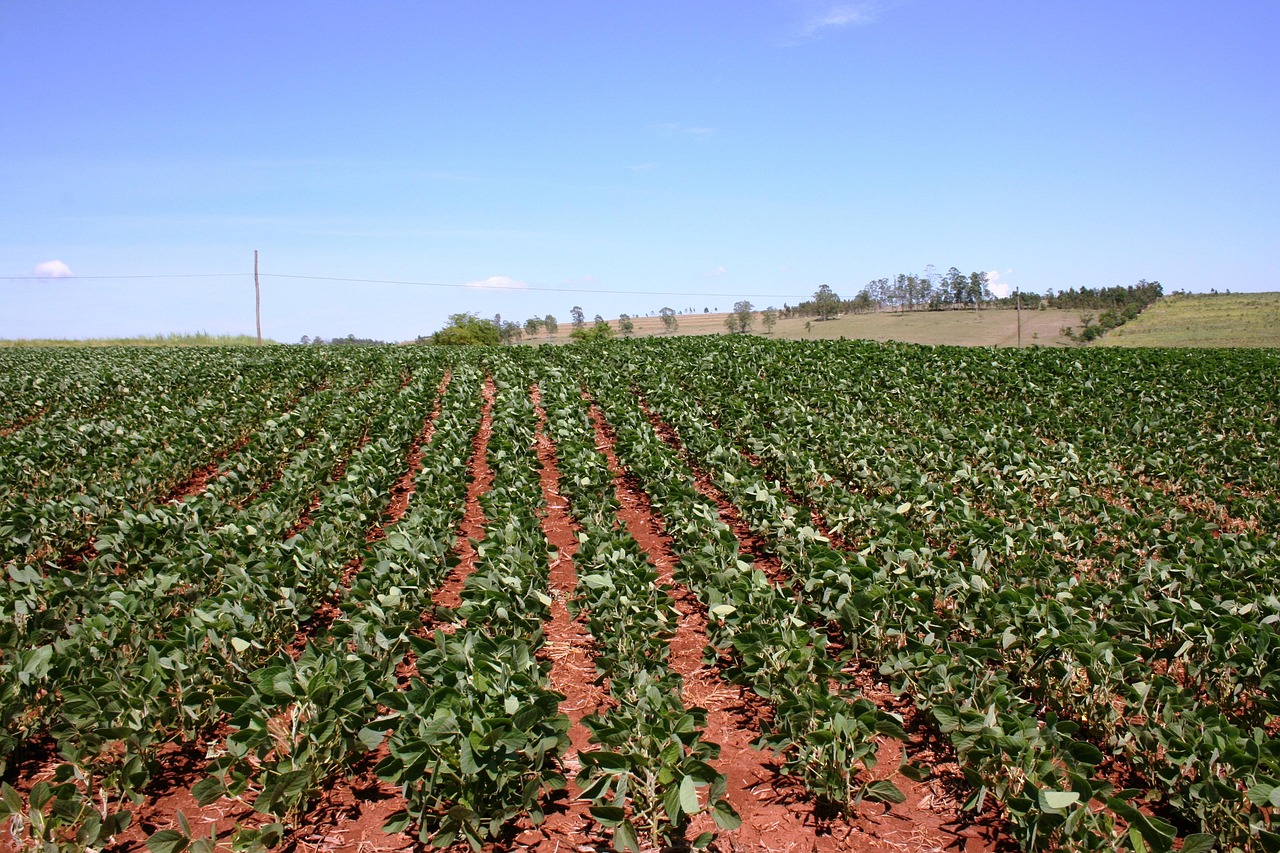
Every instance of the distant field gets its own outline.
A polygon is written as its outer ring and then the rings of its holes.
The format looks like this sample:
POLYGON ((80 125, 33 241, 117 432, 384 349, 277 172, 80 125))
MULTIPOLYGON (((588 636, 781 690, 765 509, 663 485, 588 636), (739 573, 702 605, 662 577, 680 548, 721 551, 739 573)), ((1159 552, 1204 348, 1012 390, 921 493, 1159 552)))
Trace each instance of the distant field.
POLYGON ((1093 346, 1148 347, 1280 347, 1280 292, 1246 294, 1198 295, 1166 297, 1135 319, 1098 340, 1093 346))
MULTIPOLYGON (((857 339, 943 345, 986 346, 1017 346, 1017 312, 1005 310, 918 312, 902 314, 892 312, 842 316, 829 321, 807 320, 803 318, 779 319, 772 337, 783 339, 857 339)), ((1022 312, 1024 346, 1036 345, 1059 346, 1071 343, 1059 333, 1063 326, 1079 325, 1079 312, 1059 310, 1031 311, 1022 312)), ((725 313, 679 315, 678 335, 726 334, 725 313)), ((633 318, 635 338, 665 335, 660 316, 633 318)), ((525 341, 567 342, 571 324, 564 322, 555 337, 541 335, 525 341)), ((764 334, 758 312, 752 329, 754 334, 764 334)), ((616 328, 617 320, 612 318, 609 323, 616 328)))
MULTIPOLYGON (((77 339, 0 339, 0 347, 23 348, 62 347, 150 346, 221 346, 252 345, 256 344, 256 338, 248 335, 212 335, 201 333, 183 334, 174 333, 160 335, 123 338, 77 339)), ((265 338, 264 344, 277 342, 265 338)))
MULTIPOLYGON (((1196 295, 1166 297, 1135 319, 1090 346, 1157 347, 1280 347, 1280 293, 1196 295)), ((1017 316, 1010 310, 893 313, 889 312, 842 316, 824 323, 803 318, 779 319, 772 336, 781 339, 857 339, 940 345, 979 346, 1017 346, 1017 316)), ((1022 311, 1022 346, 1077 346, 1061 334, 1062 327, 1080 329, 1082 314, 1098 315, 1097 311, 1051 309, 1022 311)), ((679 336, 726 334, 724 313, 677 315, 679 336)), ((633 318, 635 338, 667 335, 659 316, 633 318)), ((525 342, 568 342, 571 324, 563 322, 556 336, 540 335, 525 342)), ((757 312, 752 334, 764 334, 757 312)), ((608 322, 616 329, 616 318, 608 322)))

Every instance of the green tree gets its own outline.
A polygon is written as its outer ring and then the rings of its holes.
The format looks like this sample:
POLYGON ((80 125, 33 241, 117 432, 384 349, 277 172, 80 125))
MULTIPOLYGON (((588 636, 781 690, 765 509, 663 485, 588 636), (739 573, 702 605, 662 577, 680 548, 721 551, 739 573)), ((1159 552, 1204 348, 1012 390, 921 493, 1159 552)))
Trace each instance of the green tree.
POLYGON ((479 318, 477 313, 457 313, 450 315, 447 325, 429 337, 430 343, 437 345, 459 346, 474 345, 498 345, 502 339, 500 329, 493 321, 479 318))
POLYGON ((814 294, 814 303, 820 320, 826 320, 833 319, 839 311, 841 306, 841 298, 824 282, 814 294))
POLYGON ((585 323, 585 315, 583 309, 579 306, 574 305, 571 309, 571 316, 572 324, 575 329, 582 329, 585 323))
POLYGON ((726 317, 726 324, 732 332, 744 334, 750 331, 754 315, 753 306, 750 301, 744 300, 735 303, 733 312, 726 317))
POLYGON ((558 322, 556 316, 549 314, 543 318, 543 324, 549 338, 555 335, 558 331, 558 322))
POLYGON ((536 336, 543 326, 543 319, 536 317, 531 317, 526 320, 524 324, 524 332, 531 337, 536 336))
POLYGON ((523 336, 521 325, 514 321, 503 321, 499 328, 501 341, 505 344, 510 344, 521 340, 523 336))
POLYGON ((941 288, 944 298, 956 305, 966 304, 969 300, 969 288, 968 281, 962 273, 953 266, 948 271, 942 281, 941 288))
POLYGON ((629 314, 624 313, 619 316, 618 330, 625 336, 630 337, 634 332, 634 323, 629 314))
POLYGON ((669 307, 664 307, 659 311, 666 333, 674 333, 678 328, 678 322, 675 311, 669 307))
POLYGON ((778 319, 778 310, 772 306, 768 306, 761 314, 761 321, 767 335, 772 335, 778 319))
POLYGON ((986 272, 974 272, 970 274, 968 281, 968 293, 969 299, 975 304, 975 310, 981 310, 983 302, 991 299, 992 295, 989 289, 986 272))
POLYGON ((607 322, 601 321, 593 324, 589 328, 585 325, 573 329, 570 333, 570 338, 575 341, 586 342, 611 339, 614 335, 614 329, 607 322))

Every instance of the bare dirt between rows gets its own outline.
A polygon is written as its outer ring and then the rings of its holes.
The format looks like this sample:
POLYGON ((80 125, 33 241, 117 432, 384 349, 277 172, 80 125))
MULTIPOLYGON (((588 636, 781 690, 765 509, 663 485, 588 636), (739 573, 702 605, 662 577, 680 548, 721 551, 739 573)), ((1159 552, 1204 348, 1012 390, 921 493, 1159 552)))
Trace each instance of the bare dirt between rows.
MULTIPOLYGON (((455 551, 459 562, 449 574, 444 583, 431 597, 435 607, 456 608, 461 604, 461 592, 466 579, 475 569, 478 557, 474 543, 484 539, 486 521, 480 499, 492 486, 494 475, 488 463, 488 447, 492 432, 492 412, 496 396, 496 383, 490 375, 483 385, 481 419, 473 444, 473 453, 469 463, 471 476, 465 501, 465 508, 455 551)), ((450 632, 450 626, 441 624, 439 629, 450 632)))
POLYGON ((188 498, 203 493, 211 479, 216 479, 222 464, 227 458, 240 451, 248 444, 252 437, 252 433, 245 433, 229 446, 216 452, 210 462, 193 469, 187 477, 172 488, 168 494, 161 499, 159 503, 180 503, 188 498))
POLYGON ((43 408, 19 419, 4 427, 0 427, 0 438, 7 437, 42 419, 49 410, 47 406, 43 408))
POLYGON ((565 695, 559 709, 570 719, 570 746, 562 758, 569 785, 546 809, 547 818, 540 827, 519 826, 513 840, 517 849, 534 849, 546 853, 607 846, 607 841, 589 814, 589 804, 579 799, 580 789, 573 780, 580 767, 576 754, 590 748, 590 734, 581 719, 605 707, 608 700, 607 687, 597 682, 593 641, 581 622, 570 614, 568 604, 576 595, 577 579, 573 558, 578 551, 577 527, 567 510, 568 504, 560 491, 560 473, 554 444, 546 432, 547 417, 537 385, 530 390, 537 418, 536 448, 544 506, 541 525, 548 542, 555 550, 550 565, 551 618, 545 625, 545 643, 541 652, 553 662, 549 677, 551 688, 565 695))
MULTIPOLYGON (((405 513, 416 487, 415 480, 422 466, 422 450, 431 440, 444 393, 452 376, 446 373, 437 388, 434 405, 405 454, 404 471, 390 490, 387 504, 378 520, 365 531, 364 542, 371 543, 385 538, 387 528, 399 521, 405 513)), ((286 651, 296 660, 301 656, 308 642, 327 631, 341 614, 339 603, 364 566, 362 556, 355 556, 344 565, 336 589, 316 607, 309 620, 300 627, 293 641, 287 646, 286 651)), ((342 475, 336 475, 334 482, 342 475)))
MULTIPOLYGON (((790 847, 779 845, 779 828, 772 828, 752 846, 738 846, 725 849, 789 850, 825 849, 858 851, 887 850, 922 851, 1000 851, 1016 849, 1002 818, 992 803, 979 815, 962 812, 961 805, 971 791, 960 770, 950 743, 933 728, 909 698, 894 693, 880 678, 876 667, 868 661, 855 660, 848 666, 862 695, 883 709, 899 715, 909 736, 908 749, 913 763, 929 768, 930 776, 918 783, 896 772, 904 746, 893 738, 883 738, 877 756, 877 768, 886 769, 876 777, 890 779, 907 797, 903 803, 889 805, 863 801, 839 827, 826 822, 832 847, 815 847, 798 837, 790 847)), ((642 410, 657 433, 695 474, 695 488, 720 509, 722 519, 739 537, 744 553, 754 558, 763 552, 776 560, 762 540, 747 530, 748 538, 740 538, 746 526, 736 508, 692 459, 675 429, 642 402, 642 410)), ((759 567, 777 583, 787 577, 781 567, 773 570, 766 565, 759 567)), ((807 806, 812 811, 812 800, 799 791, 795 807, 807 806)), ((835 651, 842 647, 837 638, 830 648, 835 651)))
MULTIPOLYGON (((599 451, 604 455, 613 474, 616 495, 621 507, 619 518, 655 567, 659 582, 672 594, 679 615, 675 634, 670 643, 672 668, 684 679, 682 699, 686 705, 707 709, 706 739, 721 746, 721 757, 713 763, 728 778, 727 797, 743 821, 736 831, 722 833, 716 845, 723 850, 843 850, 837 839, 853 829, 842 820, 825 819, 816 814, 801 785, 784 775, 773 755, 752 746, 760 735, 756 702, 740 687, 726 682, 715 669, 704 666, 703 655, 708 644, 706 608, 688 588, 674 581, 674 570, 678 561, 662 523, 643 488, 621 463, 615 451, 615 436, 598 405, 590 407, 599 451)), ((709 817, 701 815, 692 824, 690 834, 715 829, 709 817)))
MULTIPOLYGON (((343 778, 335 780, 294 830, 286 836, 282 851, 315 850, 367 853, 421 849, 422 845, 406 834, 386 834, 381 827, 392 814, 406 806, 398 788, 376 778, 374 767, 386 754, 386 747, 361 757, 343 778)), ((220 839, 228 841, 238 826, 253 827, 268 822, 268 818, 253 811, 249 804, 225 798, 203 808, 189 792, 192 785, 204 778, 210 749, 218 749, 232 731, 224 726, 192 743, 164 744, 158 756, 159 771, 149 785, 151 797, 141 806, 134 809, 133 823, 106 849, 112 853, 144 850, 147 837, 158 830, 176 827, 179 811, 189 819, 195 834, 207 837, 211 831, 220 839)), ((393 487, 381 518, 364 533, 366 542, 377 541, 405 515, 415 489, 415 479, 422 466, 423 449, 432 439, 444 392, 452 376, 446 374, 438 387, 434 407, 406 452, 404 472, 393 487)), ((363 565, 358 557, 344 566, 339 592, 322 604, 286 650, 296 659, 308 641, 327 628, 338 612, 337 599, 363 565)), ((340 479, 346 462, 339 462, 331 479, 340 479)))

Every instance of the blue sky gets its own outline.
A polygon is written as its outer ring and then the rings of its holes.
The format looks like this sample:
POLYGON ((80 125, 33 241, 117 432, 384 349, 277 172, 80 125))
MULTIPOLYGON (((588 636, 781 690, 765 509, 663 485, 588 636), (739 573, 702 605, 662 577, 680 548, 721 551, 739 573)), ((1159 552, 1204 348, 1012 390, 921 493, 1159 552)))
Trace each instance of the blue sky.
POLYGON ((76 337, 188 331, 253 332, 252 250, 261 250, 264 334, 288 342, 310 335, 404 339, 435 330, 457 310, 518 320, 551 312, 565 321, 573 304, 607 317, 688 308, 797 303, 823 283, 850 297, 870 279, 937 266, 996 272, 996 283, 1038 291, 1159 279, 1169 290, 1276 290, 1280 233, 1280 6, 1273 2, 964 2, 960 0, 591 2, 77 2, 0 0, 0 277, 0 337, 76 337), (407 282, 331 281, 283 275, 407 282))

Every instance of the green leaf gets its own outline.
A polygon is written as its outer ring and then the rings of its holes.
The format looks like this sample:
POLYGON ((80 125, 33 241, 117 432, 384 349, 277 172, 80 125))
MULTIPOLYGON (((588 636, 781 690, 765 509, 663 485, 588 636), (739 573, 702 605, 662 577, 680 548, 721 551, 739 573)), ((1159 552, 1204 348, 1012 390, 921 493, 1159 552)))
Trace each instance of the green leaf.
POLYGON ((742 819, 728 801, 723 798, 715 802, 713 809, 713 818, 716 825, 721 829, 730 831, 738 829, 741 825, 742 819))
POLYGON ((1051 810, 1061 810, 1079 801, 1080 797, 1079 793, 1072 791, 1060 791, 1044 790, 1040 792, 1041 803, 1043 807, 1051 810))
POLYGON ((23 805, 21 795, 12 787, 7 783, 0 783, 0 799, 5 810, 3 814, 11 814, 20 813, 23 805))
POLYGON ((904 777, 912 781, 921 782, 928 778, 931 773, 930 769, 924 766, 907 763, 902 765, 900 771, 904 777))
POLYGON ((180 853, 188 847, 189 839, 176 829, 165 829, 155 833, 147 839, 146 846, 153 853, 180 853))
POLYGON ((621 853, 628 851, 632 853, 640 853, 640 847, 636 831, 630 822, 623 822, 614 829, 613 843, 615 849, 621 853))
POLYGON ((1081 741, 1072 741, 1068 747, 1068 751, 1074 759, 1082 763, 1094 766, 1102 762, 1104 756, 1101 750, 1092 744, 1081 741))
POLYGON ((864 790, 864 797, 868 800, 891 803, 903 803, 906 799, 906 795, 892 782, 886 779, 873 782, 866 786, 864 790))
POLYGON ((1248 800, 1256 806, 1264 806, 1275 805, 1272 801, 1280 791, 1280 787, 1268 784, 1264 782, 1259 782, 1250 788, 1247 793, 1248 800))
POLYGON ((386 732, 372 729, 367 727, 362 727, 357 736, 361 742, 368 750, 372 751, 378 749, 385 737, 386 732))
POLYGON ((580 754, 580 758, 585 764, 597 766, 603 770, 618 772, 627 770, 631 764, 626 756, 620 754, 606 751, 594 751, 580 754))
POLYGON ((621 824, 625 821, 625 809, 621 806, 599 805, 594 805, 590 807, 590 812, 595 819, 602 825, 608 827, 615 827, 621 824))
POLYGON ((699 809, 699 805, 695 780, 690 776, 684 776, 681 781, 679 791, 681 808, 688 815, 692 815, 697 813, 699 809))
POLYGON ((1203 833, 1197 833, 1184 837, 1181 853, 1210 853, 1214 848, 1216 839, 1211 835, 1203 833))
POLYGON ((215 777, 208 777, 192 786, 190 792, 200 806, 205 807, 210 805, 222 797, 225 792, 225 787, 222 781, 215 777))

